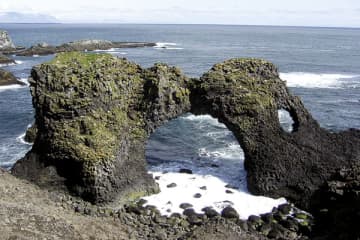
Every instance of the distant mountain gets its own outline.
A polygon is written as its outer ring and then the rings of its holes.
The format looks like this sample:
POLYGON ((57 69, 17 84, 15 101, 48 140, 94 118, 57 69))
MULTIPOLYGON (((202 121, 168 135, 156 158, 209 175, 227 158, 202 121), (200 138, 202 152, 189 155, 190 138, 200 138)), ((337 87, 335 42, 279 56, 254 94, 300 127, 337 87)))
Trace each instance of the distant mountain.
POLYGON ((43 14, 20 13, 18 12, 0 12, 0 23, 59 23, 59 20, 52 16, 43 14))

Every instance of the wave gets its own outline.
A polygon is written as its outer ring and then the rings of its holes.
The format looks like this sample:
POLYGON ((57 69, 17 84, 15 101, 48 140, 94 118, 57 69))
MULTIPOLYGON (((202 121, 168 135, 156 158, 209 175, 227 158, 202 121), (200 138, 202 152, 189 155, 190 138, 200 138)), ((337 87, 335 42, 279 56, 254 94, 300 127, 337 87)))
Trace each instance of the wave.
POLYGON ((311 88, 353 88, 360 87, 360 81, 355 79, 359 75, 339 74, 332 74, 322 73, 318 74, 314 73, 298 72, 290 72, 288 73, 280 73, 280 78, 286 81, 288 87, 311 88))
POLYGON ((22 78, 18 79, 19 81, 25 83, 27 87, 28 86, 30 85, 28 81, 28 78, 22 78))
POLYGON ((28 142, 25 140, 26 132, 22 134, 16 138, 17 141, 21 143, 26 145, 30 145, 30 146, 34 144, 28 142))
POLYGON ((155 44, 157 45, 153 47, 157 49, 159 49, 177 50, 181 50, 185 48, 177 47, 175 47, 179 45, 177 43, 165 42, 159 42, 155 44))
POLYGON ((23 64, 24 62, 19 60, 15 60, 15 63, 19 65, 19 64, 23 64))
POLYGON ((11 84, 13 85, 0 86, 0 92, 8 90, 13 90, 23 88, 27 86, 16 84, 11 84))

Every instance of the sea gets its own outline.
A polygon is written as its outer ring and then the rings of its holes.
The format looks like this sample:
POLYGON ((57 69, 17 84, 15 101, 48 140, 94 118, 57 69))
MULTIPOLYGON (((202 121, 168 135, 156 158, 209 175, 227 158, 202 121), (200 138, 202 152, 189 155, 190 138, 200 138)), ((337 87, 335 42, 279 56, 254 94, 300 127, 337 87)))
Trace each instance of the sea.
MULTIPOLYGON (((333 132, 360 127, 360 29, 343 28, 293 27, 214 25, 159 25, 115 24, 0 24, 0 29, 7 30, 16 45, 28 47, 43 42, 55 45, 82 39, 100 39, 118 41, 157 42, 155 47, 124 49, 111 49, 105 52, 120 57, 124 57, 145 67, 149 67, 158 62, 162 62, 180 67, 187 76, 199 77, 215 64, 231 58, 250 57, 267 59, 277 65, 282 79, 286 81, 288 87, 293 94, 298 95, 321 126, 333 132)), ((170 215, 175 212, 181 212, 180 203, 190 203, 197 212, 201 212, 202 207, 209 206, 220 212, 225 206, 233 206, 239 213, 241 218, 270 211, 273 207, 286 202, 285 198, 273 199, 262 196, 254 196, 247 191, 245 163, 244 155, 240 146, 231 132, 215 119, 207 115, 197 116, 187 113, 160 126, 149 138, 146 147, 146 155, 149 173, 153 174, 161 189, 160 193, 145 198, 148 205, 155 205, 165 215, 170 215), (191 170, 192 174, 180 173, 180 169, 191 170)), ((34 121, 34 112, 28 86, 13 85, 0 88, 0 166, 8 169, 31 149, 31 144, 24 142, 24 132, 34 121)), ((5 66, 1 66, 26 83, 31 69, 35 65, 49 61, 54 55, 23 57, 13 56, 17 64, 5 66)), ((279 120, 285 128, 291 128, 291 118, 285 112, 279 112, 279 120)))

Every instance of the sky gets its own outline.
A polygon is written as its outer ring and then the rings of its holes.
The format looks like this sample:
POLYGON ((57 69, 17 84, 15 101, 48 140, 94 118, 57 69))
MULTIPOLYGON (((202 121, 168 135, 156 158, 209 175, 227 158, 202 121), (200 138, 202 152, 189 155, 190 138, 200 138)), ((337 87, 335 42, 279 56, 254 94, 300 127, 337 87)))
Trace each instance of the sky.
POLYGON ((299 1, 283 0, 165 0, 65 0, 58 1, 43 0, 0 0, 0 22, 1 20, 1 15, 10 12, 14 12, 36 16, 40 18, 49 15, 56 18, 59 22, 68 23, 158 23, 171 24, 175 23, 184 24, 229 24, 252 25, 322 26, 347 27, 360 27, 360 0, 303 0, 299 1))

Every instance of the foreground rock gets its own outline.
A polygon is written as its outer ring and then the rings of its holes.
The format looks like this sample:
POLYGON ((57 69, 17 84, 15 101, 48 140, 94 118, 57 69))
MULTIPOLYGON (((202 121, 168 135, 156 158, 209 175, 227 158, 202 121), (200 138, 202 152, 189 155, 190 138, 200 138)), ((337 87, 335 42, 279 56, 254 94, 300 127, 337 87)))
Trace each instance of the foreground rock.
POLYGON ((0 69, 0 86, 3 86, 16 84, 20 85, 24 85, 26 84, 20 81, 11 73, 2 69, 0 69))
POLYGON ((331 177, 318 191, 314 196, 312 200, 312 211, 317 219, 317 224, 313 234, 314 238, 318 237, 320 239, 360 239, 360 233, 359 225, 360 219, 360 164, 356 164, 348 168, 341 168, 334 174, 331 177))
POLYGON ((114 42, 103 40, 81 40, 79 41, 71 42, 67 43, 57 46, 53 46, 46 43, 41 43, 37 45, 31 47, 27 49, 14 52, 16 55, 21 56, 46 55, 64 52, 81 51, 107 50, 114 48, 127 48, 148 47, 152 47, 156 45, 155 43, 141 42, 114 42))
POLYGON ((67 239, 71 240, 86 239, 130 239, 131 226, 126 226, 118 220, 113 218, 97 217, 88 217, 77 214, 64 202, 53 200, 56 196, 51 193, 41 190, 40 188, 25 181, 20 180, 0 169, 0 219, 1 239, 59 239, 67 239))
POLYGON ((265 221, 256 225, 250 222, 235 220, 229 220, 215 216, 208 218, 201 216, 196 223, 192 223, 194 219, 174 214, 170 217, 162 217, 155 208, 148 207, 144 208, 136 205, 131 205, 124 208, 117 208, 106 206, 95 206, 74 197, 70 196, 58 189, 44 190, 26 181, 18 179, 6 172, 0 169, 0 217, 1 239, 74 239, 82 239, 86 240, 97 239, 105 240, 109 239, 129 239, 133 240, 152 239, 174 240, 200 239, 208 240, 213 239, 242 239, 265 240, 270 232, 274 239, 308 239, 301 234, 285 228, 278 224, 273 223, 269 226, 269 222, 265 221), (269 231, 261 232, 262 226, 268 226, 269 231), (289 235, 292 238, 284 238, 289 235))
POLYGON ((10 37, 6 31, 0 30, 0 52, 4 50, 14 49, 15 47, 15 46, 12 41, 10 37))

